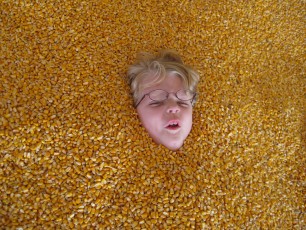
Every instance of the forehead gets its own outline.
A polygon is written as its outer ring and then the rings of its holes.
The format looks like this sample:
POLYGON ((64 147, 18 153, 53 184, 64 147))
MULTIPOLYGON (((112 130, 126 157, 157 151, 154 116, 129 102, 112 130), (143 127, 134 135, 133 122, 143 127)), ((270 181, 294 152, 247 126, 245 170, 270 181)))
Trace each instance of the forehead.
POLYGON ((142 83, 144 85, 150 85, 149 87, 144 87, 141 93, 144 94, 156 89, 162 89, 169 92, 176 92, 181 89, 184 88, 184 83, 181 77, 178 75, 174 73, 167 73, 164 79, 159 83, 152 85, 149 83, 153 81, 150 77, 145 78, 142 83))

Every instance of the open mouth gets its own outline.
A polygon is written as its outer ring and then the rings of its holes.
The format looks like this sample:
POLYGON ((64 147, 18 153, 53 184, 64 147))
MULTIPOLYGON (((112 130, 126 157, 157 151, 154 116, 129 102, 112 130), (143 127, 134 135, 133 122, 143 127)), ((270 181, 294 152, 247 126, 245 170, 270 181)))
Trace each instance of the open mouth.
POLYGON ((180 124, 179 120, 173 120, 169 121, 165 127, 170 130, 175 130, 180 128, 180 124))

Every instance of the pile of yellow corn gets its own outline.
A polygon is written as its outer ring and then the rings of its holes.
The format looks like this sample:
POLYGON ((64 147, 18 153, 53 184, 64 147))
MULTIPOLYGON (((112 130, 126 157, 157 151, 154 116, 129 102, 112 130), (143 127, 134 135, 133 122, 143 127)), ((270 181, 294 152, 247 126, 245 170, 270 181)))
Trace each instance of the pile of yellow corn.
POLYGON ((2 0, 0 4, 0 74, 0 225, 2 229, 259 229, 305 229, 305 162, 305 60, 304 51, 305 3, 298 0, 239 0, 235 1, 173 0, 167 1, 147 0, 29 1, 2 0), (184 61, 200 72, 199 99, 195 106, 193 128, 183 147, 175 153, 153 143, 138 119, 125 78, 127 68, 134 60, 138 51, 154 52, 165 48, 176 49, 182 56, 184 61))

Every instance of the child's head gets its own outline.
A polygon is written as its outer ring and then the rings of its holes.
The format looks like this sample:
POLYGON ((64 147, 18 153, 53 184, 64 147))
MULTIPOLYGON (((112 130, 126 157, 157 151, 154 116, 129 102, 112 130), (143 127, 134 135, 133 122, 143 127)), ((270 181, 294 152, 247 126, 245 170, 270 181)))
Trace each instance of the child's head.
POLYGON ((157 144, 161 144, 172 150, 176 150, 180 148, 190 132, 192 124, 192 107, 196 100, 196 87, 199 80, 199 76, 197 72, 183 63, 179 55, 172 51, 166 50, 160 52, 156 57, 147 53, 141 53, 138 57, 138 61, 128 69, 128 77, 136 109, 142 123, 150 135, 157 144))

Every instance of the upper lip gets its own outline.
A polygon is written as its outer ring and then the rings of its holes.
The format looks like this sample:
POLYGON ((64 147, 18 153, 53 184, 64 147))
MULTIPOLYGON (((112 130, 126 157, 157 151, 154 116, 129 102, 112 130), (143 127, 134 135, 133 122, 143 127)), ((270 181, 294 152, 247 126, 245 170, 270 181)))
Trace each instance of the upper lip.
POLYGON ((168 122, 165 126, 165 127, 169 127, 168 126, 176 124, 177 125, 180 127, 180 120, 176 119, 173 119, 169 121, 168 122))

